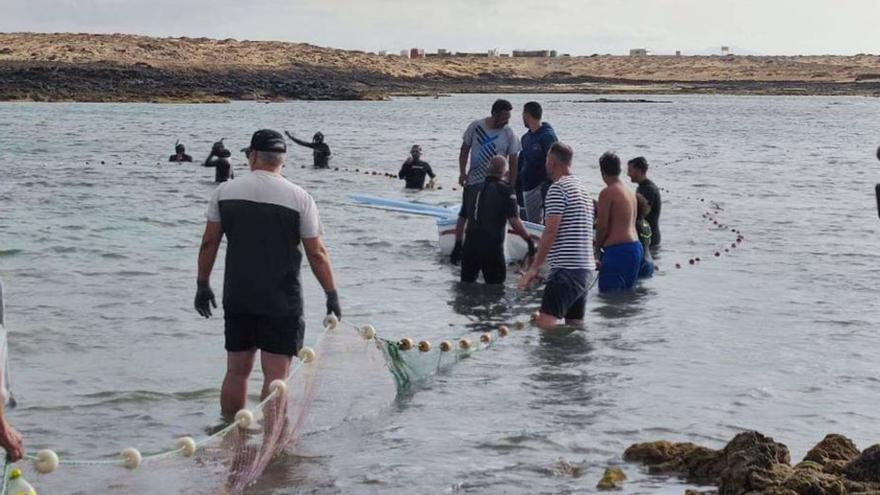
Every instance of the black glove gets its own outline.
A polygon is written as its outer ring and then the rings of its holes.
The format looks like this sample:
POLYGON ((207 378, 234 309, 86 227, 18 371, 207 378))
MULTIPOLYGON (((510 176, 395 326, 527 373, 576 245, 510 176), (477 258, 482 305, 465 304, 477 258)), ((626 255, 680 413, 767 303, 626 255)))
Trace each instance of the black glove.
POLYGON ((195 297, 194 306, 197 312, 202 316, 206 318, 211 317, 211 306, 217 308, 214 294, 207 281, 197 281, 197 292, 195 297))
POLYGON ((528 240, 527 238, 528 253, 528 257, 530 258, 534 257, 537 251, 534 241, 530 238, 528 240))
POLYGON ((341 320, 342 313, 340 305, 337 291, 334 290, 326 292, 326 302, 327 314, 335 314, 336 317, 341 320))
POLYGON ((462 258, 462 253, 463 249, 461 240, 456 240, 455 245, 450 255, 450 262, 455 265, 459 264, 462 258))

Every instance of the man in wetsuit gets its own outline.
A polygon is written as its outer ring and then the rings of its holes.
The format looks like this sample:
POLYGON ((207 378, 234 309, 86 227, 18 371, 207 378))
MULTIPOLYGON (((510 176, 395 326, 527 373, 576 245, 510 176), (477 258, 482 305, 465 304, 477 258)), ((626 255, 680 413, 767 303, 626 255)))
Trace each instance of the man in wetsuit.
POLYGON ((525 289, 538 277, 545 261, 549 261, 550 269, 539 313, 534 323, 541 329, 548 330, 555 329, 563 318, 568 325, 580 325, 584 319, 587 293, 596 267, 592 248, 593 240, 593 201, 578 177, 573 174, 572 166, 573 152, 570 147, 557 141, 551 147, 548 154, 546 167, 549 176, 553 182, 548 190, 545 200, 545 228, 541 238, 538 252, 532 264, 519 281, 518 288, 525 289))
POLYGON ((654 182, 647 178, 648 163, 644 157, 638 157, 629 161, 627 173, 631 181, 638 184, 636 193, 644 196, 648 203, 650 208, 650 212, 646 217, 651 229, 652 234, 650 247, 654 248, 660 245, 660 236, 659 221, 662 201, 660 191, 654 182))
POLYGON ((643 254, 642 247, 635 229, 637 214, 637 203, 635 195, 620 179, 621 169, 620 159, 613 153, 607 152, 599 159, 602 178, 607 186, 599 194, 597 208, 596 233, 596 246, 604 251, 601 260, 598 284, 600 293, 624 291, 631 289, 635 286, 643 254))
MULTIPOLYGON (((876 184, 875 187, 875 193, 877 204, 878 212, 878 216, 880 216, 880 184, 876 184)), ((880 147, 878 147, 877 150, 876 155, 879 161, 880 159, 880 147)))
POLYGON ((273 380, 287 378, 292 358, 302 347, 305 329, 300 271, 302 258, 301 243, 313 273, 325 291, 327 313, 342 316, 328 252, 321 239, 323 231, 314 199, 302 188, 281 176, 287 148, 283 136, 276 131, 265 129, 254 133, 249 147, 244 149, 252 172, 218 186, 212 197, 206 214, 207 222, 198 259, 197 291, 194 305, 199 314, 207 318, 211 316, 211 306, 217 308, 209 280, 222 237, 227 236, 223 302, 225 322, 225 347, 227 351, 227 370, 221 390, 221 409, 224 417, 229 417, 244 407, 247 395, 247 382, 259 348, 264 380, 261 397, 265 397, 273 380))
POLYGON ((228 160, 231 155, 230 151, 226 149, 221 139, 213 145, 210 153, 203 164, 204 167, 215 167, 215 182, 220 183, 231 179, 234 177, 231 163, 228 160))
POLYGON ((324 141, 324 135, 320 132, 316 132, 313 137, 313 141, 309 142, 297 139, 292 133, 285 131, 286 135, 295 143, 301 146, 311 148, 313 151, 313 168, 329 168, 329 161, 331 154, 330 147, 324 141))
POLYGON ((501 156, 495 156, 490 161, 488 173, 476 196, 476 200, 472 207, 466 208, 463 204, 458 216, 467 218, 467 230, 462 251, 461 268, 461 282, 475 282, 481 271, 486 284, 501 284, 505 281, 507 268, 504 252, 506 228, 508 222, 515 233, 527 243, 529 258, 535 254, 535 245, 519 218, 515 194, 511 187, 502 181, 507 165, 507 160, 501 156))
MULTIPOLYGON (((487 175, 489 162, 495 155, 506 156, 510 165, 508 184, 515 185, 517 178, 518 156, 520 144, 513 131, 508 125, 513 107, 507 100, 499 99, 493 103, 490 116, 473 121, 464 132, 459 158, 460 175, 459 183, 463 188, 463 197, 462 206, 465 211, 473 210, 477 195, 481 189, 487 175), (467 168, 470 155, 470 169, 467 168)), ((456 243, 450 258, 453 264, 460 262, 466 217, 459 216, 455 231, 456 243)))
POLYGON ((543 212, 544 198, 551 183, 547 175, 546 166, 546 159, 550 148, 558 139, 552 127, 547 123, 542 121, 543 111, 541 105, 536 102, 527 102, 523 110, 523 121, 528 130, 521 138, 522 149, 519 155, 519 163, 520 171, 519 175, 525 211, 525 220, 534 223, 543 223, 543 212))
POLYGON ((406 180, 406 189, 423 189, 425 184, 425 177, 430 175, 431 181, 428 188, 432 187, 435 176, 429 164, 420 160, 422 150, 419 145, 413 145, 411 149, 411 157, 406 160, 402 166, 398 175, 401 180, 406 180))
POLYGON ((169 157, 169 162, 192 162, 193 160, 191 156, 185 153, 185 146, 181 143, 177 143, 175 146, 175 154, 169 157))

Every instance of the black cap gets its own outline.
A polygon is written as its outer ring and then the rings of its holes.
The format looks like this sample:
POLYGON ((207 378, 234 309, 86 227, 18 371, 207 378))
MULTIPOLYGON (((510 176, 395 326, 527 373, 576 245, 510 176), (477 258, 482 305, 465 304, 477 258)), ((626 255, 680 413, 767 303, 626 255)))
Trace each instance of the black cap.
POLYGON ((251 140, 250 146, 242 149, 243 152, 254 151, 259 151, 285 153, 287 151, 285 139, 280 133, 270 129, 261 129, 254 133, 251 140))

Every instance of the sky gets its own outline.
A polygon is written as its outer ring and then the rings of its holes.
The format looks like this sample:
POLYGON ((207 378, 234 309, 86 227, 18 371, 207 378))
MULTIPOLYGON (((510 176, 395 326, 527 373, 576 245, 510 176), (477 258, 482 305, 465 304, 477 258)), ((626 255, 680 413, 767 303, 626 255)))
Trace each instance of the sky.
POLYGON ((505 52, 515 49, 553 49, 574 55, 627 53, 630 48, 647 48, 659 54, 681 51, 685 54, 717 53, 722 45, 733 46, 735 52, 771 55, 880 53, 880 0, 430 0, 33 0, 0 0, 0 32, 85 32, 292 41, 346 49, 395 52, 416 46, 434 52, 438 47, 456 51, 483 51, 493 47, 505 52))

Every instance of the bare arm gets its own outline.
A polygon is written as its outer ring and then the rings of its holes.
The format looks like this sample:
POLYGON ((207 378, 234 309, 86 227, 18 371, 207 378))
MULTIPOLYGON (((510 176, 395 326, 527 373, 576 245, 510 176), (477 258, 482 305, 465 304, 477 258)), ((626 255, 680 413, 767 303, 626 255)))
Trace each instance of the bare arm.
POLYGON ((562 217, 561 215, 551 215, 547 217, 544 230, 539 244, 536 256, 529 269, 523 276, 518 283, 518 287, 522 289, 526 288, 538 275, 541 268, 545 263, 551 248, 554 243, 557 236, 562 217))
POLYGON ((509 184, 515 188, 518 174, 518 154, 515 153, 508 155, 509 169, 509 184))
POLYGON ((597 207, 596 230, 596 234, 595 245, 600 248, 604 246, 609 232, 610 222, 611 200, 604 189, 599 195, 597 207))
POLYGON ((313 273, 325 292, 330 292, 336 290, 332 267, 327 249, 319 236, 312 238, 303 238, 302 241, 305 252, 313 273))
POLYGON ((460 149, 459 160, 459 167, 460 171, 459 182, 461 186, 464 186, 466 182, 467 166, 468 159, 470 152, 470 146, 463 143, 460 149))
POLYGON ((518 217, 512 217, 508 219, 508 220, 514 232, 528 242, 531 238, 528 232, 525 228, 520 218, 518 217))
POLYGON ((223 235, 222 224, 218 222, 207 221, 198 257, 198 281, 208 282, 212 271, 223 235))

